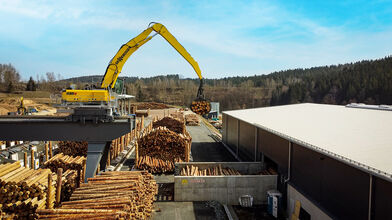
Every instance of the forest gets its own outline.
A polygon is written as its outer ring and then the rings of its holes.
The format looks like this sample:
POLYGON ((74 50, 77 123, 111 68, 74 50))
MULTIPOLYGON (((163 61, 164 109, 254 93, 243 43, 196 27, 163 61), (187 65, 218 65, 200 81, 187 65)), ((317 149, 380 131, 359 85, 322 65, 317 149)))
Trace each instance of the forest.
MULTIPOLYGON (((220 102, 221 110, 228 110, 299 103, 307 102, 344 105, 353 102, 371 104, 392 104, 392 55, 381 59, 373 60, 367 60, 351 63, 302 69, 283 70, 265 75, 259 75, 244 77, 228 77, 217 79, 205 79, 205 94, 207 99, 211 101, 220 102)), ((127 73, 122 73, 117 82, 116 87, 120 87, 123 81, 127 93, 136 96, 136 101, 152 101, 187 107, 196 96, 199 83, 199 79, 182 78, 177 74, 156 76, 147 78, 133 77, 127 77, 127 73)), ((0 89, 4 92, 12 92, 19 89, 49 90, 54 93, 59 93, 62 89, 74 84, 79 88, 83 88, 88 84, 99 85, 102 76, 96 75, 65 79, 53 73, 46 73, 46 77, 38 77, 34 81, 32 77, 26 82, 21 82, 19 74, 11 64, 2 64, 0 68, 0 89)))

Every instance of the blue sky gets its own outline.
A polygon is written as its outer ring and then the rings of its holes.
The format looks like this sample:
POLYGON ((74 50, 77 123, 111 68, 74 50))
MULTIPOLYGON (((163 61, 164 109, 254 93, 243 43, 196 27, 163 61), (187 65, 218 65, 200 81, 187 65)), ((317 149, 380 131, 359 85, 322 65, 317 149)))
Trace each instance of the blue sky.
MULTIPOLYGON (((144 30, 151 21, 159 22, 165 25, 198 62, 204 77, 211 78, 267 74, 274 71, 353 62, 365 59, 378 59, 392 54, 392 1, 375 0, 329 1, 304 0, 282 1, 232 1, 228 0, 216 1, 148 1, 38 1, 0 0, 0 63, 12 63, 19 71, 24 79, 51 72, 61 74, 63 78, 94 74, 103 75, 107 65, 120 46, 144 30)), ((124 66, 122 76, 138 76, 142 77, 166 74, 180 74, 186 77, 197 77, 191 68, 161 36, 157 36, 133 54, 124 66)))

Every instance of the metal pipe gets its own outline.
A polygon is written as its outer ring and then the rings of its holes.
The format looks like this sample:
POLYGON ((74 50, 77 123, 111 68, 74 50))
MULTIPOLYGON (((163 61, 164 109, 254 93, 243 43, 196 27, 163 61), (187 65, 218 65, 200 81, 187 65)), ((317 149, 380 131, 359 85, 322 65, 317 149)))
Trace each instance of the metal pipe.
POLYGON ((239 152, 240 137, 240 120, 237 119, 237 145, 236 154, 238 158, 239 152))
POLYGON ((290 180, 291 176, 291 165, 292 149, 292 145, 293 145, 291 141, 289 141, 288 148, 289 148, 288 163, 288 170, 287 179, 285 179, 285 183, 286 183, 290 180))
POLYGON ((369 193, 368 208, 368 220, 371 220, 372 206, 372 198, 373 194, 372 196, 373 182, 373 175, 369 174, 369 193))
POLYGON ((256 163, 257 159, 258 144, 258 129, 255 125, 255 143, 254 156, 254 160, 256 163))

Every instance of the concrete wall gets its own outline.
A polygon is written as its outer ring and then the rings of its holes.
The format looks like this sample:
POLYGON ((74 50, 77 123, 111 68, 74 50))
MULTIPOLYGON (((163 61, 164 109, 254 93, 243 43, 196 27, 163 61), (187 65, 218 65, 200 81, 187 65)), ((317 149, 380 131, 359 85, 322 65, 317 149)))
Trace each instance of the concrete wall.
POLYGON ((332 218, 331 218, 314 204, 299 192, 293 187, 292 186, 288 184, 287 189, 287 195, 288 212, 290 217, 294 212, 295 202, 298 201, 301 203, 301 207, 307 212, 311 215, 311 219, 322 220, 332 220, 332 218))
MULTIPOLYGON (((266 192, 271 189, 276 189, 277 183, 277 175, 243 175, 239 176, 174 176, 175 189, 174 193, 175 201, 205 201, 216 200, 224 204, 233 205, 239 205, 239 197, 243 195, 251 195, 254 199, 254 204, 266 204, 266 192)), ((237 170, 243 173, 251 174, 260 172, 262 169, 261 163, 249 162, 191 162, 189 163, 176 163, 176 169, 175 173, 178 174, 181 169, 187 165, 192 165, 197 166, 202 169, 214 166, 221 164, 222 168, 229 167, 237 170)))
POLYGON ((266 192, 272 189, 276 189, 277 181, 277 175, 244 175, 240 176, 174 176, 175 189, 174 194, 175 201, 208 201, 215 200, 228 205, 239 205, 239 197, 243 195, 251 195, 254 199, 253 204, 266 204, 266 192))

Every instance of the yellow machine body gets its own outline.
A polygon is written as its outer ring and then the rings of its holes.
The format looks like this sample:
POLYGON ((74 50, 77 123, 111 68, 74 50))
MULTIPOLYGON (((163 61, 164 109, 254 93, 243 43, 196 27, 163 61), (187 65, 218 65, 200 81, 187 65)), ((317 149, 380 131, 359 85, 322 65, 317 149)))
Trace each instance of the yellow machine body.
POLYGON ((66 102, 81 102, 85 103, 92 102, 107 102, 112 101, 116 98, 114 96, 110 96, 108 90, 76 90, 68 89, 62 92, 62 100, 66 102))

